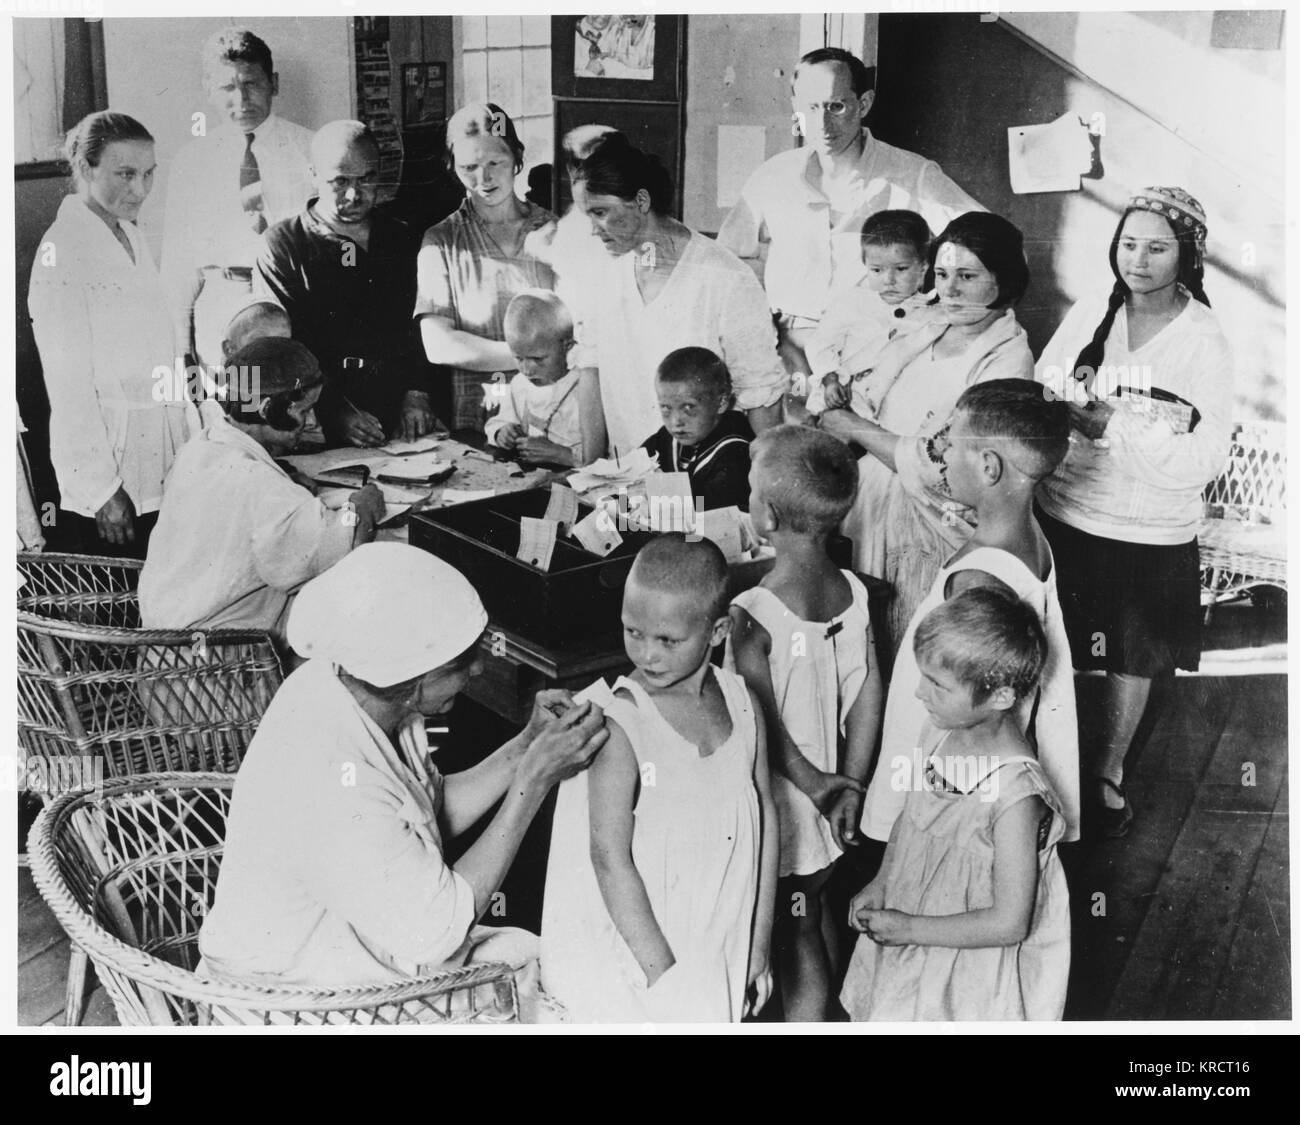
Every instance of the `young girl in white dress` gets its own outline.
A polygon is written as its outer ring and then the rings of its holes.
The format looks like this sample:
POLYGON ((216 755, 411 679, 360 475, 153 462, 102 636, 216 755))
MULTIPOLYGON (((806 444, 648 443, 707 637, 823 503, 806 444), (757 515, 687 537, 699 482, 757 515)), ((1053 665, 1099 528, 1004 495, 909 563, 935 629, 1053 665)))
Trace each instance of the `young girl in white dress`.
POLYGON ((835 861, 854 840, 880 715, 881 681, 872 646, 866 590, 852 572, 840 570, 827 555, 827 541, 855 499, 857 464, 844 444, 811 428, 787 425, 766 430, 752 445, 751 510, 756 532, 776 546, 776 564, 760 585, 734 598, 726 664, 741 673, 762 705, 774 770, 772 786, 780 824, 780 873, 775 930, 776 968, 787 1022, 826 1020, 836 957, 834 927, 826 911, 825 892, 835 861))
POLYGON ((769 951, 776 863, 775 811, 770 797, 762 715, 741 678, 709 664, 710 649, 722 642, 730 626, 726 613, 727 567, 715 544, 670 533, 654 539, 641 550, 626 581, 622 614, 626 651, 636 670, 602 691, 587 690, 605 709, 610 739, 590 770, 564 783, 557 798, 543 909, 541 966, 544 989, 565 1007, 572 1022, 734 1022, 762 1008, 771 990, 769 951))

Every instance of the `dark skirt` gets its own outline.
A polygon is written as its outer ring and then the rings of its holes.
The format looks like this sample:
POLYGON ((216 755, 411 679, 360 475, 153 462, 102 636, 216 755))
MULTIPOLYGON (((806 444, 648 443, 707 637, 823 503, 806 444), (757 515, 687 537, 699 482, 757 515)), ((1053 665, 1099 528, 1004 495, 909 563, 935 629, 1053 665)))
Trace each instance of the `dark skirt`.
POLYGON ((1100 670, 1150 678, 1180 669, 1197 671, 1201 650, 1200 571, 1198 541, 1171 546, 1139 544, 1097 536, 1066 525, 1035 506, 1035 514, 1054 554, 1058 593, 1076 670, 1100 670))

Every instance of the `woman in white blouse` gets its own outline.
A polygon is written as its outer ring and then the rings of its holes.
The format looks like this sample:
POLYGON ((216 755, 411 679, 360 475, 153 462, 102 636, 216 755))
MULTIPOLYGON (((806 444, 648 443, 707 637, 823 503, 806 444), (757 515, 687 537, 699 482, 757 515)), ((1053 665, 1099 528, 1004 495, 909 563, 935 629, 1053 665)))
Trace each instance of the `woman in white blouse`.
POLYGON ((569 169, 575 205, 587 218, 608 254, 590 317, 579 328, 576 364, 584 373, 580 380, 585 451, 597 455, 609 445, 624 452, 637 446, 661 426, 654 380, 657 365, 668 353, 684 346, 702 346, 722 357, 732 375, 737 409, 745 411, 755 432, 781 421, 781 402, 789 380, 776 351, 776 337, 765 295, 752 272, 734 255, 671 217, 673 186, 659 161, 632 146, 622 133, 610 133, 595 141, 584 158, 572 162, 569 169), (602 409, 594 408, 598 389, 602 409))
POLYGON ((64 200, 37 253, 30 278, 29 306, 51 408, 51 455, 61 494, 62 521, 73 526, 71 539, 87 553, 143 556, 161 501, 163 480, 180 446, 198 429, 198 418, 180 380, 173 377, 175 354, 173 328, 153 259, 135 220, 152 187, 155 166, 153 138, 140 123, 123 114, 106 111, 88 115, 71 131, 65 148, 77 191, 64 200))

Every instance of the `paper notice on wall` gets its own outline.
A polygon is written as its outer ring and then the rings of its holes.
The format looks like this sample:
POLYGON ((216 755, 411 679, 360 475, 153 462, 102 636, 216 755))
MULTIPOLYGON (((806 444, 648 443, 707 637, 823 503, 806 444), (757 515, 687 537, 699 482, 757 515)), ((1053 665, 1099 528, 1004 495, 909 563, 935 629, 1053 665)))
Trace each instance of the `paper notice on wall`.
POLYGON ((766 128, 761 126, 744 126, 720 125, 717 131, 717 206, 730 208, 739 201, 742 189, 749 177, 766 159, 766 128))
POLYGON ((1076 114, 1067 112, 1049 124, 1012 127, 1008 129, 1009 170, 1012 189, 1016 194, 1079 190, 1080 176, 1091 169, 1093 150, 1087 126, 1076 114))

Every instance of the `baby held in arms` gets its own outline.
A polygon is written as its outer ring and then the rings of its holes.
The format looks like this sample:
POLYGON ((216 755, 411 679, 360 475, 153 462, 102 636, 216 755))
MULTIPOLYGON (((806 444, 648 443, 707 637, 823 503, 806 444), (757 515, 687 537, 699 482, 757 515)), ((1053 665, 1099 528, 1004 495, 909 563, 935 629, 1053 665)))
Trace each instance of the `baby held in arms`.
POLYGON ((764 1006, 771 989, 769 958, 777 858, 775 811, 770 795, 762 713, 741 677, 709 664, 710 651, 728 635, 727 568, 715 544, 674 533, 658 536, 641 549, 626 582, 622 612, 625 649, 636 670, 609 689, 602 682, 587 691, 605 709, 610 739, 589 770, 563 783, 557 800, 544 901, 541 966, 544 988, 564 1005, 574 1022, 734 1022, 764 1006))
POLYGON ((808 343, 806 352, 812 373, 806 407, 815 417, 825 410, 847 407, 864 417, 873 417, 876 411, 869 404, 869 375, 882 349, 891 339, 914 330, 926 321, 933 294, 920 292, 926 278, 931 232, 923 216, 907 210, 888 210, 870 216, 861 229, 864 275, 857 285, 832 301, 808 343))

